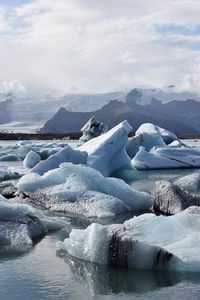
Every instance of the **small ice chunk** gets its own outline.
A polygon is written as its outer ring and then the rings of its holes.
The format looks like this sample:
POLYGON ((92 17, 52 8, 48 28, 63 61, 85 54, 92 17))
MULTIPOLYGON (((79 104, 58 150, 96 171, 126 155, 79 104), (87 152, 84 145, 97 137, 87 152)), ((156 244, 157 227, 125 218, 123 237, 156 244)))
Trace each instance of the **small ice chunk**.
POLYGON ((147 133, 156 135, 160 135, 165 143, 168 144, 174 141, 174 140, 178 140, 177 136, 173 133, 163 128, 158 126, 151 123, 143 123, 138 129, 135 134, 137 137, 140 134, 147 133))
POLYGON ((38 173, 36 174, 42 175, 48 171, 59 167, 60 164, 66 162, 71 162, 74 164, 85 164, 87 160, 87 154, 86 152, 82 152, 74 149, 69 146, 65 147, 55 154, 52 155, 47 159, 38 163, 32 170, 33 173, 38 173))
POLYGON ((24 167, 28 168, 32 168, 37 164, 40 162, 41 158, 39 154, 32 150, 26 155, 26 156, 23 162, 24 167))
POLYGON ((159 134, 152 134, 145 132, 131 138, 130 138, 126 146, 126 150, 130 158, 133 158, 139 150, 140 146, 143 146, 146 151, 150 151, 153 147, 166 147, 166 145, 162 138, 159 134))
POLYGON ((96 120, 94 116, 92 118, 88 120, 86 124, 81 128, 81 132, 84 134, 80 137, 79 142, 80 145, 88 141, 93 138, 98 136, 108 131, 108 127, 104 124, 96 120))

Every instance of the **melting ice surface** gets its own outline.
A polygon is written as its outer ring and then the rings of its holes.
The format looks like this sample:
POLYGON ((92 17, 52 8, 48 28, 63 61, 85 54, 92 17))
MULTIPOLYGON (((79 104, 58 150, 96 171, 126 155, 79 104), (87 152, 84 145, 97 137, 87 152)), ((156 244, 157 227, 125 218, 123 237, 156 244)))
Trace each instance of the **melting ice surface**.
MULTIPOLYGON (((1 254, 0 263, 0 287, 2 299, 22 299, 22 296, 32 299, 92 299, 96 298, 101 299, 148 299, 167 299, 176 297, 178 299, 199 299, 200 287, 200 274, 195 274, 182 272, 148 271, 139 271, 102 266, 81 261, 61 253, 56 257, 56 242, 60 240, 62 241, 69 235, 64 231, 56 233, 49 234, 38 243, 36 242, 32 248, 23 253, 1 254)), ((164 170, 142 171, 143 179, 138 181, 134 181, 131 185, 142 190, 152 191, 155 180, 179 178, 179 176, 188 175, 195 171, 190 169, 176 170, 164 170)), ((20 162, 2 162, 2 165, 16 166, 18 170, 21 167, 20 162)), ((84 228, 89 225, 80 222, 72 223, 72 227, 84 228)), ((114 222, 120 223, 119 219, 114 222)), ((197 145, 198 141, 193 143, 197 145)))

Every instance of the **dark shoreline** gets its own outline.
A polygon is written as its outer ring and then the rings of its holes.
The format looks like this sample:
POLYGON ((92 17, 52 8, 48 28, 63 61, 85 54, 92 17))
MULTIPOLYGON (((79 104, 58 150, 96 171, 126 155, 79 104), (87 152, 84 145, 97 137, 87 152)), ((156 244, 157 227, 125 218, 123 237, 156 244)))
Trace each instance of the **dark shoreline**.
MULTIPOLYGON (((0 140, 45 140, 62 139, 66 138, 67 139, 75 140, 79 139, 82 134, 81 132, 68 132, 64 133, 47 133, 43 134, 33 133, 0 133, 0 140)), ((200 134, 177 134, 177 137, 181 139, 200 139, 200 134)), ((134 133, 130 133, 129 136, 129 137, 134 136, 134 133)))

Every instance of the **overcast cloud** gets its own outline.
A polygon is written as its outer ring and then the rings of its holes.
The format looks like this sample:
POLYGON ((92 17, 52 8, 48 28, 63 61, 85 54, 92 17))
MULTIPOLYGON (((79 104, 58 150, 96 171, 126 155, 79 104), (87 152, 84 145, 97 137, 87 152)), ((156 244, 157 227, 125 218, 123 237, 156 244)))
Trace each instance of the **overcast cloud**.
POLYGON ((68 92, 100 92, 127 89, 138 86, 155 86, 160 87, 175 84, 181 89, 194 90, 200 91, 200 1, 196 0, 81 0, 70 0, 8 1, 0 1, 0 88, 12 86, 24 91, 31 90, 37 90, 48 92, 57 89, 68 92))

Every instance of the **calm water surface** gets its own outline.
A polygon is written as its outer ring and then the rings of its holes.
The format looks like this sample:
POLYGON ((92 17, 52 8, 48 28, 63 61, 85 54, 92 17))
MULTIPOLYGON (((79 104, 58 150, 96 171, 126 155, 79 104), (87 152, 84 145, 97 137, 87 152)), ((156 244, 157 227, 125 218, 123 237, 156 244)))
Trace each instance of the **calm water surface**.
MULTIPOLYGON (((200 299, 200 274, 193 274, 169 272, 136 271, 132 270, 104 267, 74 259, 65 254, 56 252, 56 242, 64 239, 65 235, 63 231, 48 235, 29 249, 23 249, 15 253, 0 253, 0 299, 78 299, 86 300, 93 299, 179 299, 200 299)), ((144 172, 145 179, 133 182, 131 186, 140 189, 152 191, 156 180, 175 178, 195 171, 196 170, 174 170, 148 171, 144 172)), ((84 227, 87 225, 77 221, 72 224, 77 227, 84 227)), ((123 218, 114 221, 122 222, 123 218)), ((18 162, 13 164, 19 165, 18 162)))

